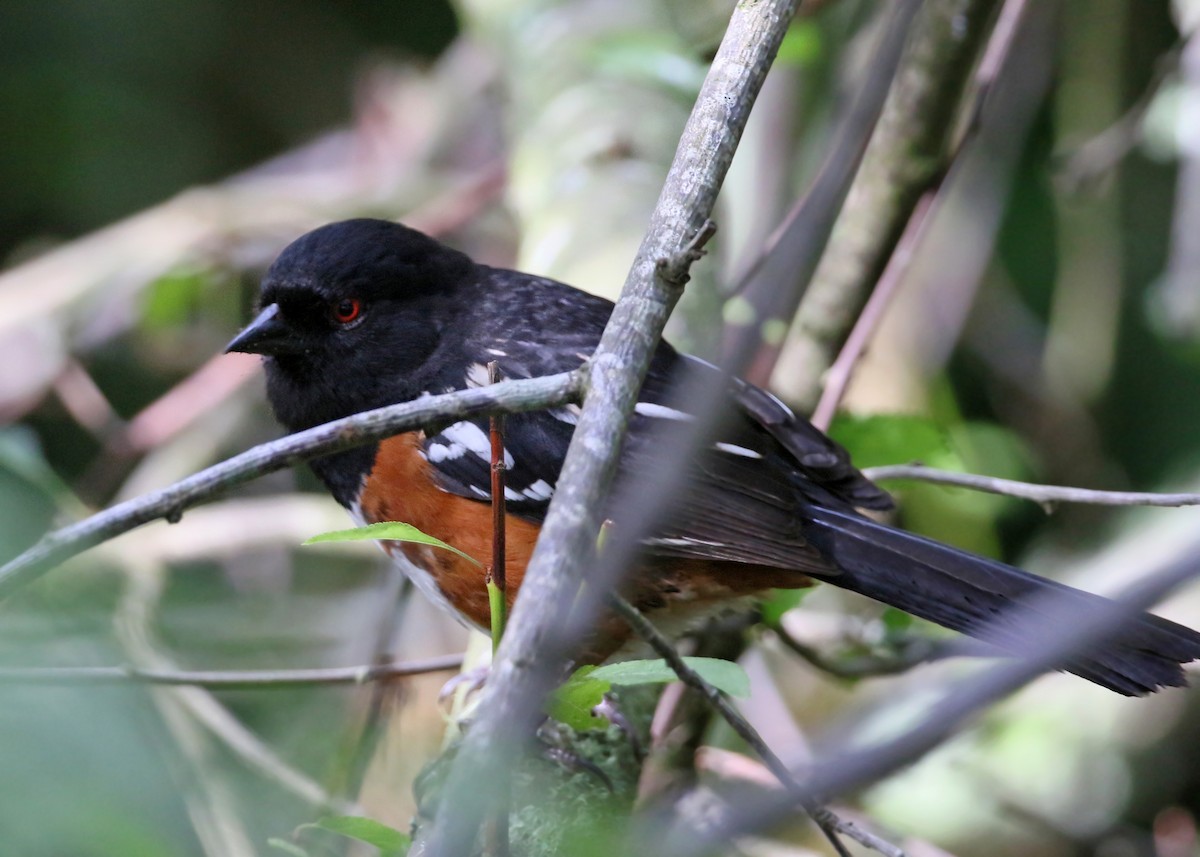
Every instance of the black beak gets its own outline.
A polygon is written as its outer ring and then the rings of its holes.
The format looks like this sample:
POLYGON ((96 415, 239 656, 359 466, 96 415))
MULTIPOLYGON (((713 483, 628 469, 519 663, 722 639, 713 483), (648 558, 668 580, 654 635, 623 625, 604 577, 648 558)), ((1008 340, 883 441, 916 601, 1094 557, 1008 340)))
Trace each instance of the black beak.
POLYGON ((303 345, 291 327, 281 318, 278 304, 273 303, 264 308, 256 318, 227 345, 225 352, 239 352, 265 355, 296 354, 304 351, 303 345))

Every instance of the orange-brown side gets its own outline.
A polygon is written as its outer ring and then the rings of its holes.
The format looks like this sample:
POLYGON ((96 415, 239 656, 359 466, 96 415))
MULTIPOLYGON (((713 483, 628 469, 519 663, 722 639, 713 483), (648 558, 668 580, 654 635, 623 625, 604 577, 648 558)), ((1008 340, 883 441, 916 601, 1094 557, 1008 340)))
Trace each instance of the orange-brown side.
MULTIPOLYGON (((422 436, 415 431, 382 441, 359 503, 366 522, 397 521, 408 523, 477 559, 479 567, 449 551, 408 543, 385 543, 389 552, 400 551, 412 562, 430 574, 450 604, 480 628, 490 625, 490 611, 485 583, 485 567, 490 564, 492 547, 492 515, 490 504, 451 494, 437 488, 431 464, 421 454, 422 436)), ((684 621, 693 614, 698 618, 729 601, 777 587, 794 588, 809 585, 810 581, 798 572, 737 563, 703 560, 674 559, 653 561, 640 568, 625 588, 628 597, 657 622, 664 612, 684 621)), ((540 529, 538 525, 509 514, 506 518, 506 565, 507 597, 510 607, 518 592, 540 529)), ((619 649, 631 633, 622 621, 610 616, 603 620, 587 646, 586 662, 600 662, 619 649)))
MULTIPOLYGON (((449 602, 475 624, 485 628, 490 625, 490 610, 485 583, 485 569, 492 561, 492 514, 490 504, 448 493, 437 488, 430 465, 420 453, 422 440, 420 433, 411 432, 383 441, 360 500, 363 515, 367 522, 390 521, 404 522, 457 548, 482 564, 477 566, 452 552, 409 543, 385 545, 389 551, 401 550, 408 559, 431 574, 449 602)), ((539 526, 511 515, 506 516, 506 567, 507 599, 511 608, 538 535, 539 526)))

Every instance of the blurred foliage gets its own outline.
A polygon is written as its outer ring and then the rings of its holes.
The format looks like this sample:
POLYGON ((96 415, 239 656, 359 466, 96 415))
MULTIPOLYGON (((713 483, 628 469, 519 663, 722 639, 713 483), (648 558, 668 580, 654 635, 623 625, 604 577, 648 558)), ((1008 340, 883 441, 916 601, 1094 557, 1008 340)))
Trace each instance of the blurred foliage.
MULTIPOLYGON (((480 258, 554 275, 612 296, 621 284, 730 4, 721 0, 484 0, 395 2, 178 0, 167 4, 8 0, 0 5, 0 110, 12 132, 0 139, 0 252, 17 285, 1 292, 0 404, 11 423, 0 432, 0 548, 10 557, 56 523, 170 481, 276 433, 252 365, 210 360, 247 316, 261 267, 306 221, 361 212, 412 219, 480 258), (191 205, 159 210, 135 232, 133 260, 94 253, 119 241, 111 231, 57 275, 19 280, 25 261, 51 259, 91 232, 173 197, 191 205), (178 259, 157 260, 197 223, 211 223, 178 259)), ((1027 99, 1028 133, 1013 124, 1011 162, 995 147, 970 167, 996 186, 984 193, 962 177, 870 352, 834 432, 862 465, 912 460, 1008 477, 1108 488, 1194 488, 1200 455, 1200 356, 1186 299, 1198 282, 1176 263, 1183 174, 1195 156, 1196 85, 1181 58, 1196 46, 1184 0, 1063 0, 1055 26, 1052 85, 1027 99), (981 225, 991 204, 999 207, 994 235, 981 225)), ((138 686, 0 684, 0 852, 27 855, 252 855, 326 814, 369 815, 403 831, 417 810, 411 783, 442 742, 436 676, 377 687, 195 693, 138 686), (331 809, 250 758, 265 750, 338 807, 331 809)), ((307 473, 274 475, 172 527, 157 524, 84 556, 0 607, 0 667, 131 663, 196 669, 301 668, 409 658, 452 650, 463 637, 354 546, 296 551, 302 539, 340 525, 341 515, 307 473)), ((965 854, 1148 853, 1153 832, 1169 821, 1184 830, 1200 810, 1196 696, 1182 691, 1131 703, 1060 676, 1038 682, 927 759, 864 795, 864 806, 898 830, 965 854)), ((721 230, 671 329, 677 343, 714 354, 727 291, 822 162, 839 112, 859 81, 880 3, 840 0, 795 23, 739 152, 718 209, 721 230)), ((1194 512, 1062 508, 1050 517, 1031 504, 916 483, 896 485, 900 521, 918 531, 1067 577, 1094 568, 1128 581, 1196 528, 1194 512)), ((757 651, 748 711, 764 719, 781 756, 804 749, 795 729, 819 733, 861 702, 877 702, 972 665, 947 662, 847 687, 785 657, 768 637, 757 651)), ((900 614, 824 588, 777 595, 767 617, 830 649, 921 632, 900 614)), ((1191 593, 1168 606, 1171 617, 1200 626, 1200 599, 1191 593)), ((881 705, 880 729, 898 728, 913 712, 881 705)), ((312 834, 297 842, 313 855, 344 852, 312 834)), ((577 853, 611 843, 582 826, 577 853)), ((583 804, 595 793, 579 789, 561 800, 583 804)), ((708 741, 739 747, 716 726, 708 741)))
POLYGON ((24 241, 69 238, 157 202, 190 185, 222 178, 351 118, 350 86, 368 63, 383 59, 432 58, 442 50, 456 33, 455 17, 448 4, 437 0, 405 0, 389 4, 366 4, 333 0, 269 0, 248 5, 229 0, 181 0, 167 4, 135 0, 104 2, 5 0, 0 38, 0 99, 9 127, 21 130, 0 140, 0 183, 7 189, 0 217, 0 257, 24 241))

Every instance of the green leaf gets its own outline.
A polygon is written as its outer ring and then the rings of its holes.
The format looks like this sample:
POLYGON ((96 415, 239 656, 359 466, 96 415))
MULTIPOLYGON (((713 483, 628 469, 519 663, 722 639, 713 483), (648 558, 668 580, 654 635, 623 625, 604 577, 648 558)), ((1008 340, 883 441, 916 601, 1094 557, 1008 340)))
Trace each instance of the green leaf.
POLYGON ((892 635, 904 633, 910 629, 915 621, 915 617, 905 612, 893 607, 887 607, 883 613, 881 618, 887 632, 892 635))
POLYGON ((411 838, 406 834, 371 818, 352 816, 326 816, 311 824, 302 825, 296 830, 320 829, 335 833, 377 847, 386 855, 404 855, 411 845, 411 838))
POLYGON ((507 606, 504 593, 489 576, 486 585, 489 598, 490 618, 490 626, 492 641, 492 651, 494 656, 498 649, 506 626, 507 618, 507 606))
POLYGON ((295 857, 310 857, 309 853, 302 848, 286 840, 275 837, 267 839, 267 844, 271 847, 284 852, 295 857))
POLYGON ((829 434, 849 450, 856 466, 860 468, 917 461, 928 462, 934 459, 942 462, 958 458, 953 452, 948 435, 940 425, 926 418, 901 414, 887 414, 864 417, 841 415, 835 419, 829 434))
POLYGON ((770 627, 778 624, 784 614, 799 604, 813 589, 807 588, 805 589, 775 589, 767 599, 761 604, 761 612, 764 624, 770 627))
POLYGON ((379 522, 370 525, 320 534, 307 539, 303 544, 308 545, 320 543, 366 540, 384 540, 423 544, 450 551, 481 567, 482 563, 460 550, 432 536, 426 534, 410 524, 395 522, 379 522))
MULTIPOLYGON (((626 661, 598 667, 588 666, 580 668, 550 696, 547 714, 578 732, 606 728, 607 722, 591 712, 613 685, 624 686, 671 683, 678 680, 678 676, 664 659, 626 661)), ((738 664, 716 658, 684 657, 684 662, 709 683, 724 693, 739 697, 749 697, 750 689, 748 676, 738 664)))
POLYGON ((598 40, 593 47, 591 61, 601 75, 657 84, 691 97, 699 91, 704 80, 706 67, 695 61, 691 52, 674 38, 665 37, 649 31, 637 32, 622 32, 613 38, 598 40))
POLYGON ((820 60, 824 50, 823 37, 819 27, 812 20, 797 20, 788 29, 778 51, 776 62, 803 67, 812 67, 820 60))
POLYGON ((207 270, 188 267, 178 267, 156 280, 143 293, 143 322, 146 329, 159 330, 185 324, 201 305, 206 286, 213 280, 213 274, 207 270))
MULTIPOLYGON (((634 660, 605 665, 597 669, 588 676, 594 680, 604 680, 616 685, 633 685, 667 683, 678 680, 674 670, 663 660, 634 660)), ((747 697, 750 693, 749 677, 737 663, 716 658, 684 657, 684 662, 700 676, 719 690, 732 696, 747 697)))
POLYGON ((611 688, 611 682, 590 677, 598 669, 594 666, 584 666, 577 669, 551 696, 548 702, 548 714, 553 718, 577 731, 586 731, 606 728, 607 724, 605 720, 592 714, 592 709, 601 702, 603 697, 611 688))

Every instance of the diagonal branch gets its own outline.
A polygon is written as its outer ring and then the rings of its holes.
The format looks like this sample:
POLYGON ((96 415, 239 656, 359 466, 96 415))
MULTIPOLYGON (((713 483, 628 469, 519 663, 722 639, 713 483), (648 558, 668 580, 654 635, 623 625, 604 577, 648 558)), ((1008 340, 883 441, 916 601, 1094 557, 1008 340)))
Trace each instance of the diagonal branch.
MULTIPOLYGON (((805 794, 831 798, 875 782, 916 761, 966 727, 978 712, 1017 690, 1092 645, 1115 636, 1127 623, 1138 620, 1140 613, 1172 591, 1200 575, 1194 544, 1191 550, 1180 551, 1180 558, 1146 576, 1113 601, 1099 602, 1084 612, 1051 597, 1029 607, 1024 614, 1029 619, 1020 656, 946 686, 934 704, 926 704, 926 714, 914 725, 898 734, 864 747, 860 731, 847 730, 803 773, 805 794)), ((659 833, 644 830, 646 852, 677 857, 694 857, 710 853, 712 844, 767 827, 789 816, 795 799, 790 797, 743 802, 715 827, 687 836, 677 836, 669 842, 659 833)), ((931 700, 929 688, 920 689, 922 700, 931 700)))
POLYGON ((609 600, 615 610, 654 651, 665 660, 683 683, 699 692, 736 733, 753 749, 783 786, 799 795, 798 801, 825 835, 839 855, 847 855, 845 848, 837 834, 843 834, 888 857, 904 857, 903 850, 841 818, 804 791, 793 774, 746 719, 722 693, 690 667, 666 638, 631 603, 614 593, 609 600))
POLYGON ((494 412, 522 412, 550 407, 578 399, 584 382, 585 369, 541 378, 505 381, 495 385, 424 398, 346 417, 251 449, 163 489, 120 504, 46 536, 29 549, 0 568, 0 600, 66 560, 105 541, 160 517, 175 524, 187 508, 211 499, 234 486, 321 455, 337 452, 429 425, 494 412))
POLYGON ((792 384, 811 398, 799 403, 803 411, 811 411, 817 400, 821 375, 833 362, 893 250, 921 195, 938 181, 953 154, 950 147, 955 115, 970 77, 968 73, 995 12, 999 0, 932 0, 924 4, 913 26, 913 36, 831 238, 794 321, 795 338, 785 359, 796 374, 792 384))
POLYGON ((660 275, 659 260, 673 260, 705 226, 751 108, 797 5, 795 0, 738 3, 684 132, 647 232, 591 365, 590 386, 539 542, 528 567, 511 626, 502 643, 480 706, 481 715, 467 734, 452 769, 438 813, 425 844, 425 854, 442 856, 468 853, 476 837, 484 807, 479 800, 477 783, 502 781, 535 720, 541 701, 566 664, 567 654, 558 641, 568 637, 567 616, 594 549, 604 497, 614 477, 623 433, 667 317, 680 295, 683 276, 669 282, 660 275))

